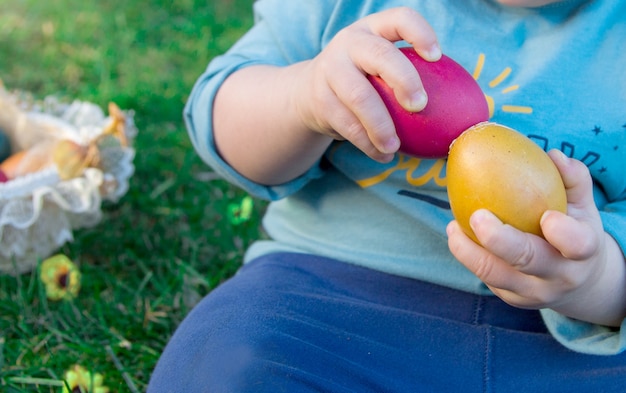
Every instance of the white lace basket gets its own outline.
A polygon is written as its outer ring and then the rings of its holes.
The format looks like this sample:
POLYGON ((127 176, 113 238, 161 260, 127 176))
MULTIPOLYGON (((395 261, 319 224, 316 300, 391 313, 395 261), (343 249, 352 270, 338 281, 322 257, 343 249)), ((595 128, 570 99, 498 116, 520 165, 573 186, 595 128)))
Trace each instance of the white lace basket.
MULTIPOLYGON (((65 243, 73 240, 73 229, 95 226, 101 220, 101 204, 103 200, 116 201, 128 191, 128 182, 134 171, 133 160, 135 152, 130 143, 136 134, 132 112, 126 111, 118 128, 122 130, 124 143, 99 143, 97 147, 99 158, 97 166, 87 167, 76 176, 69 179, 62 179, 56 166, 50 165, 37 171, 0 184, 0 274, 19 274, 31 271, 41 259, 49 256, 65 243)), ((94 144, 102 139, 103 133, 116 119, 105 115, 100 107, 92 103, 77 101, 67 104, 50 97, 40 102, 25 98, 23 94, 6 92, 0 84, 0 128, 8 134, 13 148, 26 149, 47 139, 67 139, 83 145, 94 144)))

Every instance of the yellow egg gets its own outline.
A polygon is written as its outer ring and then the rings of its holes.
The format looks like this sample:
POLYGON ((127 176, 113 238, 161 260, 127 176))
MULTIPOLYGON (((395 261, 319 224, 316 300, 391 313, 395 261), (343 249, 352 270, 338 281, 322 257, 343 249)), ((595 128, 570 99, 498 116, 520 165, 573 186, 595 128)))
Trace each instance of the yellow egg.
POLYGON ((565 189, 560 175, 556 167, 545 151, 527 137, 512 129, 492 122, 484 122, 470 128, 458 137, 451 145, 446 170, 448 194, 453 215, 468 236, 479 243, 469 224, 470 216, 477 210, 483 208, 490 210, 502 221, 522 231, 542 236, 539 222, 542 215, 546 210, 556 210, 566 213, 567 203, 565 189))
POLYGON ((70 140, 60 140, 54 147, 52 154, 52 158, 57 167, 60 178, 64 180, 70 179, 81 175, 86 168, 95 164, 99 159, 99 154, 97 148, 91 145, 84 146, 70 140))

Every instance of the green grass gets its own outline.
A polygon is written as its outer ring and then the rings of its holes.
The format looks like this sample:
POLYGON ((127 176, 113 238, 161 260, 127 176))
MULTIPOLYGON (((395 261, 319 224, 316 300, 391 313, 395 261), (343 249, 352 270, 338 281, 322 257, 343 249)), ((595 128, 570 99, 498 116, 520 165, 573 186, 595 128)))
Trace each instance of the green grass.
POLYGON ((262 235, 258 227, 264 204, 256 200, 251 220, 236 226, 225 216, 229 205, 240 201, 246 194, 219 180, 207 180, 209 170, 198 158, 189 142, 180 113, 193 84, 211 58, 225 51, 251 24, 251 0, 196 1, 192 0, 122 0, 100 1, 70 0, 3 0, 0 4, 0 77, 7 88, 25 90, 40 98, 52 94, 66 100, 77 99, 94 102, 103 107, 111 100, 124 109, 134 109, 137 128, 135 170, 128 193, 118 202, 103 204, 104 217, 97 227, 75 231, 75 240, 59 249, 79 265, 82 276, 82 290, 74 301, 50 302, 35 272, 16 277, 0 275, 0 392, 60 392, 57 382, 71 365, 78 364, 104 375, 106 385, 114 392, 144 391, 153 367, 174 329, 197 301, 236 270, 249 243, 262 235))

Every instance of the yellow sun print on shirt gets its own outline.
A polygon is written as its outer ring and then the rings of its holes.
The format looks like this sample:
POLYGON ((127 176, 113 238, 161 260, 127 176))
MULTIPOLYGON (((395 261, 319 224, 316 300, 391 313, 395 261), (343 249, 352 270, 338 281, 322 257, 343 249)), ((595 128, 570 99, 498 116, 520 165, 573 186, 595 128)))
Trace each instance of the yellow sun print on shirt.
MULTIPOLYGON (((506 81, 507 78, 511 75, 512 71, 511 67, 507 67, 502 71, 493 79, 488 84, 489 88, 493 89, 497 88, 506 81)), ((533 110, 530 106, 508 105, 504 104, 500 108, 503 112, 525 114, 531 114, 533 110)), ((475 80, 478 81, 483 71, 485 63, 486 56, 481 53, 478 58, 474 71, 472 75, 475 80)), ((492 96, 485 93, 485 97, 487 101, 489 110, 489 118, 493 117, 495 110, 495 101, 492 96)), ((519 89, 519 85, 512 85, 504 87, 500 92, 505 95, 510 93, 519 89)))

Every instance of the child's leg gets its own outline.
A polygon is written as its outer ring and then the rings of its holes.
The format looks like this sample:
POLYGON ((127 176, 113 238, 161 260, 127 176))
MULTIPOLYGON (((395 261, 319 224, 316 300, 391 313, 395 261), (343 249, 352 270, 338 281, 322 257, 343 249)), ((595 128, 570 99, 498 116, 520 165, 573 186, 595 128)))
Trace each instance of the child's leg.
POLYGON ((313 256, 298 254, 274 254, 249 263, 234 277, 214 291, 198 305, 183 322, 168 345, 152 377, 149 392, 408 392, 457 392, 510 391, 523 392, 552 391, 612 391, 626 374, 626 357, 595 357, 576 354, 563 348, 546 333, 538 312, 514 309, 493 297, 482 297, 313 256), (599 378, 588 378, 589 372, 595 369, 599 378))

